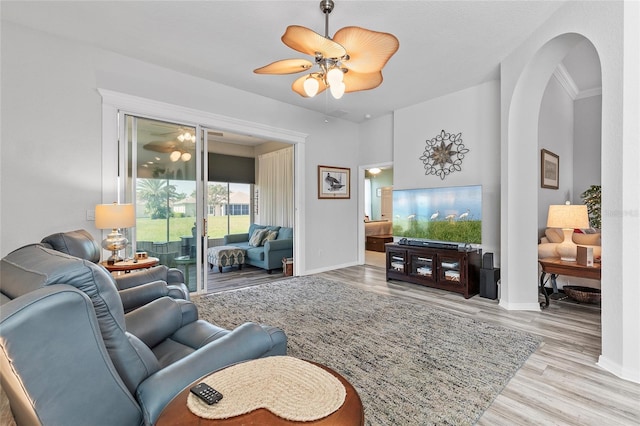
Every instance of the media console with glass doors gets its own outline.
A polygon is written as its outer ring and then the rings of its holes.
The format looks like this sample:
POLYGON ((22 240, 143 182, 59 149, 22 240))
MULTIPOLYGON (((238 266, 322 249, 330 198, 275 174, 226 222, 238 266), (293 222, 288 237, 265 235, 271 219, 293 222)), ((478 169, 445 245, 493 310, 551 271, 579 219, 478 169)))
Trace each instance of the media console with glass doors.
POLYGON ((462 245, 443 243, 414 242, 410 241, 403 244, 389 243, 385 245, 386 255, 386 280, 394 279, 419 284, 462 294, 468 299, 479 292, 479 276, 481 264, 481 250, 462 245))

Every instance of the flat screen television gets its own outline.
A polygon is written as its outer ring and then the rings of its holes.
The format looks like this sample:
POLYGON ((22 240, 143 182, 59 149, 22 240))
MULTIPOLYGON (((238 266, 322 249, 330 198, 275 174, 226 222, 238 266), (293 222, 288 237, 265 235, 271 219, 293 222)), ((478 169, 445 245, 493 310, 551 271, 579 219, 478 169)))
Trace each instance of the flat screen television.
POLYGON ((482 214, 482 185, 466 186, 393 190, 393 235, 397 237, 404 237, 411 239, 477 244, 481 244, 482 214))

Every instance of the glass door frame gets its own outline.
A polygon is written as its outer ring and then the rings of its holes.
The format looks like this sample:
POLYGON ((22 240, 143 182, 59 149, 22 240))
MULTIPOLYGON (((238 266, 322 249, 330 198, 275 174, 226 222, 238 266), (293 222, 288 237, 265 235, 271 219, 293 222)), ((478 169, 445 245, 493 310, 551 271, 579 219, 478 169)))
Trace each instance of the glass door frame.
MULTIPOLYGON (((136 149, 128 150, 129 141, 133 146, 137 146, 137 124, 138 118, 163 122, 195 129, 195 160, 196 170, 195 174, 196 200, 195 236, 196 256, 195 268, 196 272, 196 293, 202 293, 206 291, 206 268, 203 244, 207 232, 203 214, 206 208, 206 199, 203 191, 207 166, 207 156, 202 153, 207 152, 206 139, 203 135, 203 129, 200 125, 178 120, 166 119, 128 112, 120 110, 118 114, 118 131, 119 135, 118 148, 118 177, 117 200, 125 200, 128 194, 130 199, 126 200, 136 205, 137 199, 136 183, 137 179, 137 168, 133 165, 138 163, 136 149), (127 132, 128 128, 127 117, 133 117, 131 136, 131 141, 128 140, 127 132), (128 176, 128 165, 131 160, 131 176, 128 176), (128 188, 129 182, 134 188, 128 188)), ((137 240, 136 227, 129 230, 131 242, 131 253, 136 252, 137 240)), ((188 274, 190 265, 186 264, 184 273, 188 274)))

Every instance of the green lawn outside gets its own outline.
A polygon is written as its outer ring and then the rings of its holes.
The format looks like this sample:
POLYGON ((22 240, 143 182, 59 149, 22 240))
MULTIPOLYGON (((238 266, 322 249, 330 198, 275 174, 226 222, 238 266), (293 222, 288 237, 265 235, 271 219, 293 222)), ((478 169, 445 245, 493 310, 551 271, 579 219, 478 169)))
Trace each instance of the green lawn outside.
MULTIPOLYGON (((208 216, 208 238, 222 238, 224 235, 238 233, 247 233, 250 223, 250 215, 234 216, 208 216), (229 217, 229 230, 227 230, 227 220, 229 217)), ((141 241, 162 242, 167 241, 167 220, 163 219, 137 218, 136 230, 137 240, 141 241)), ((180 241, 180 237, 192 235, 192 229, 195 224, 196 217, 178 217, 169 219, 169 241, 180 241)))
POLYGON ((478 220, 467 220, 455 222, 443 221, 404 221, 404 222, 396 220, 393 226, 393 235, 403 237, 455 242, 462 242, 480 244, 481 238, 482 222, 478 220))

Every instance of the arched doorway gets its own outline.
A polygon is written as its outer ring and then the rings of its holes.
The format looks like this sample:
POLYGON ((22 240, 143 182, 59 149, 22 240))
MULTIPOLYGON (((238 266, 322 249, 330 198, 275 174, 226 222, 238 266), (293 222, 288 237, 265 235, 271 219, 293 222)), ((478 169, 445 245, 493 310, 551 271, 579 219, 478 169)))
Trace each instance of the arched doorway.
POLYGON ((508 219, 502 221, 502 279, 505 284, 501 290, 501 305, 508 309, 538 310, 537 275, 537 241, 538 183, 539 154, 538 147, 538 119, 543 95, 549 80, 560 61, 577 45, 586 39, 581 35, 572 33, 559 36, 547 42, 524 68, 517 82, 509 105, 508 121, 502 131, 507 131, 507 137, 503 138, 502 205, 502 215, 508 219))
POLYGON ((640 382, 640 342, 637 331, 640 317, 636 306, 640 290, 637 285, 638 234, 638 126, 638 55, 639 31, 636 23, 640 14, 640 7, 635 3, 601 4, 587 2, 577 7, 567 7, 501 62, 501 258, 502 293, 501 304, 504 308, 537 310, 536 278, 536 224, 537 154, 537 114, 545 84, 557 63, 577 44, 586 39, 593 43, 600 59, 602 83, 602 145, 601 174, 603 191, 602 244, 603 259, 602 268, 601 352, 597 364, 624 379, 640 382))

